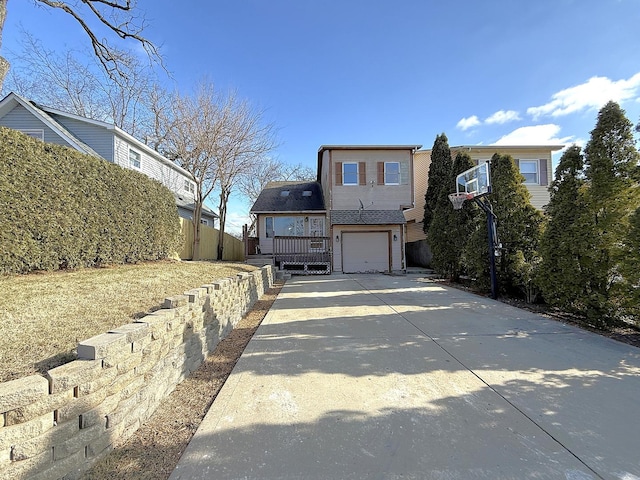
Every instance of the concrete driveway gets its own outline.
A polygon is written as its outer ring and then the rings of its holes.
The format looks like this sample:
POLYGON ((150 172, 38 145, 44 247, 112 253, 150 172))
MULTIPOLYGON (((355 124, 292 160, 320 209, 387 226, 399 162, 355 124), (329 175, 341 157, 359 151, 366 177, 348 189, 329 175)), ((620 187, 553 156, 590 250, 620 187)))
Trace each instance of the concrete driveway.
POLYGON ((592 479, 640 480, 640 350, 483 297, 428 282, 416 275, 401 277, 381 275, 335 275, 294 278, 288 281, 211 408, 170 479, 592 479))

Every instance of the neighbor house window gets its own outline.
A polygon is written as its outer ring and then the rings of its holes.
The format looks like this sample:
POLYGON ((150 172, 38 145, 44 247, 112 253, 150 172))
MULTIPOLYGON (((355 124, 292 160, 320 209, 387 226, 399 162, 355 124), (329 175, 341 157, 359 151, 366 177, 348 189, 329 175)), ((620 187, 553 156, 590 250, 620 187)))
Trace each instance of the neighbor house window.
POLYGON ((195 193, 195 185, 191 182, 189 180, 185 180, 184 183, 184 190, 193 194, 195 193))
POLYGON ((200 222, 201 224, 209 226, 209 220, 207 219, 202 219, 201 217, 200 222))
POLYGON ((130 165, 132 168, 139 169, 141 168, 141 154, 131 149, 129 149, 129 159, 130 165))
POLYGON ((525 178, 524 184, 539 184, 538 160, 519 160, 519 166, 520 172, 525 178))
POLYGON ((384 183, 387 185, 400 185, 400 162, 384 162, 384 183))
POLYGON ((342 168, 343 166, 343 185, 358 185, 358 163, 343 163, 342 168))
POLYGON ((22 130, 19 130, 23 133, 33 138, 35 138, 44 141, 44 130, 42 129, 26 129, 22 130))

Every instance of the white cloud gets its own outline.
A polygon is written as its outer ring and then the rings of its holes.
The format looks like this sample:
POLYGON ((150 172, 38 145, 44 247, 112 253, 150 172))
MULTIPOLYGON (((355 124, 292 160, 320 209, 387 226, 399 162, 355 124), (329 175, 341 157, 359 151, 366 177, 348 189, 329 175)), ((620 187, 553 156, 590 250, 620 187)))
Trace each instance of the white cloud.
POLYGON ((514 121, 520 120, 519 112, 511 110, 506 111, 501 110, 496 112, 486 119, 484 123, 491 124, 504 124, 509 122, 514 121))
POLYGON ((474 115, 472 116, 467 118, 463 118, 457 123, 456 127, 462 130, 465 131, 476 126, 480 125, 481 123, 478 117, 474 115))
POLYGON ((573 143, 573 137, 558 137, 561 127, 554 124, 547 124, 543 125, 529 126, 519 128, 504 136, 492 145, 507 145, 511 146, 516 145, 555 145, 573 143))
POLYGON ((605 77, 592 77, 585 83, 562 90, 552 95, 552 100, 548 103, 540 106, 527 108, 527 113, 535 119, 545 115, 557 117, 577 112, 586 109, 599 109, 609 101, 621 102, 631 99, 640 95, 640 72, 627 79, 613 81, 605 77))

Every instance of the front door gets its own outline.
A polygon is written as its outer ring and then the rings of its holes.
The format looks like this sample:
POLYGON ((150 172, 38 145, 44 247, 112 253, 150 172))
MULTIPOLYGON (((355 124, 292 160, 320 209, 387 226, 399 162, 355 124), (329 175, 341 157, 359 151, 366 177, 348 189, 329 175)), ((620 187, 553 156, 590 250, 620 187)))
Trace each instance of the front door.
MULTIPOLYGON (((311 217, 309 220, 309 236, 314 237, 324 237, 324 229, 325 221, 324 217, 311 217)), ((310 245, 310 252, 319 252, 324 251, 324 244, 322 240, 314 241, 312 238, 310 245)))

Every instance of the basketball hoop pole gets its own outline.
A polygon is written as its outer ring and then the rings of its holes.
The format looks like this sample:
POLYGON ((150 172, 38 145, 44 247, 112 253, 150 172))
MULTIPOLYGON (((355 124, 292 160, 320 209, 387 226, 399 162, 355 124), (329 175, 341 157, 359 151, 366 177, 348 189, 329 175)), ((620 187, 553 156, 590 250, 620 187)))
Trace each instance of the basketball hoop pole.
POLYGON ((497 240, 494 236, 495 226, 495 215, 493 212, 491 204, 489 200, 482 197, 474 197, 475 203, 486 213, 487 217, 488 242, 489 250, 490 273, 491 289, 491 299, 497 299, 498 295, 497 277, 496 272, 495 258, 497 246, 497 240))

